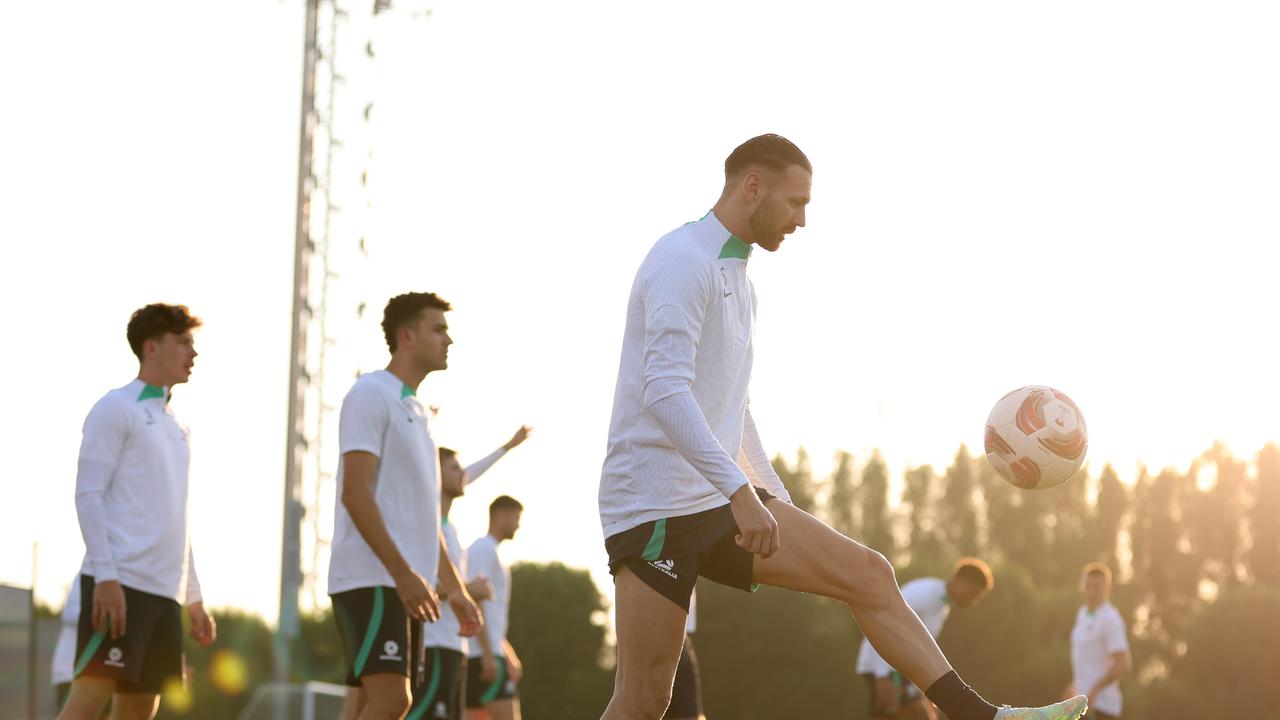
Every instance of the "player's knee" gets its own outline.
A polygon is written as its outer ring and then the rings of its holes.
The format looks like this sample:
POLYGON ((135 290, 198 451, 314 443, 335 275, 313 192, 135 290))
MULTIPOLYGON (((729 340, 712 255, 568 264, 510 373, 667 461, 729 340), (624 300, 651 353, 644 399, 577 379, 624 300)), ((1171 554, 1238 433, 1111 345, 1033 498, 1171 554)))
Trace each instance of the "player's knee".
POLYGON ((658 678, 647 678, 642 681, 634 683, 631 687, 626 688, 620 704, 628 718, 645 719, 662 717, 671 701, 672 693, 672 687, 670 681, 664 683, 658 678))
POLYGON ((843 599, 849 604, 864 607, 888 603, 897 589, 896 575, 892 565, 884 555, 871 549, 860 547, 860 556, 855 565, 855 571, 849 574, 845 588, 846 595, 843 599))

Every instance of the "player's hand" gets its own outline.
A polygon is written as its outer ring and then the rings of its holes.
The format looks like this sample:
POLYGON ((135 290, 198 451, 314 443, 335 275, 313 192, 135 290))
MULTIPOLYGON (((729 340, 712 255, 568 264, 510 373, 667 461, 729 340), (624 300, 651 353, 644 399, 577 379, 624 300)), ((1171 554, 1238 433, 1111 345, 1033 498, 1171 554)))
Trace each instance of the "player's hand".
POLYGON ((755 490, 749 483, 735 491, 730 499, 731 511, 739 531, 735 539, 739 546, 755 555, 768 559, 781 547, 777 522, 758 497, 755 490))
POLYGON ((459 634, 464 637, 471 637, 477 634, 483 627, 483 615, 477 604, 469 594, 465 592, 449 594, 448 602, 460 624, 459 634))
POLYGON ((482 657, 481 672, 481 680, 486 683, 492 683, 497 677, 498 672, 496 660, 493 655, 487 654, 482 657))
POLYGON ((190 635, 201 647, 209 647, 216 639, 216 624, 214 620, 205 610, 202 601, 188 605, 187 611, 191 622, 190 635))
POLYGON ((493 599, 494 593, 492 584, 488 578, 482 575, 466 584, 467 591, 474 601, 484 601, 493 599))
POLYGON ((521 444, 527 439, 533 428, 523 424, 520 429, 516 431, 513 435, 503 446, 508 452, 521 444))
POLYGON ((102 633, 109 632, 111 640, 124 636, 127 630, 126 619, 126 603, 123 588, 119 582, 114 580, 95 583, 93 592, 92 605, 92 624, 94 631, 102 633))
POLYGON ((439 601, 434 591, 426 581, 410 568, 393 577, 396 584, 396 590, 410 618, 421 621, 434 622, 439 619, 439 601))

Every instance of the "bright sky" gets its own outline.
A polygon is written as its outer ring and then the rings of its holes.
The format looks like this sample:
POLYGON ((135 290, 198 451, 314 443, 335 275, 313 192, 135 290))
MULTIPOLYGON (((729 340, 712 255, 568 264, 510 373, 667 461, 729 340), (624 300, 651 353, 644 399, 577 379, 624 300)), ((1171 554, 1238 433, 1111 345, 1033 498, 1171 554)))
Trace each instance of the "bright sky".
MULTIPOLYGON (((1268 2, 892 3, 617 3, 439 0, 430 18, 382 20, 370 90, 376 97, 368 259, 345 268, 347 285, 377 301, 362 323, 342 314, 335 351, 367 370, 386 362, 377 319, 386 297, 411 289, 437 291, 456 305, 451 369, 428 379, 421 395, 439 408, 436 439, 475 460, 527 421, 537 433, 461 500, 452 516, 467 541, 484 531, 484 506, 503 491, 526 503, 524 528, 507 550, 509 559, 559 560, 600 573, 604 557, 595 502, 628 289, 638 261, 663 232, 704 214, 718 195, 723 158, 742 139, 771 130, 797 141, 816 165, 808 226, 750 266, 761 299, 752 404, 770 452, 809 448, 821 473, 835 449, 882 448, 896 472, 906 463, 946 463, 961 441, 977 449, 988 409, 1008 389, 1046 383, 1070 393, 1089 420, 1092 463, 1112 461, 1130 477, 1137 464, 1184 464, 1218 437, 1245 455, 1280 437, 1277 255, 1280 185, 1280 6, 1268 2)), ((205 319, 194 378, 173 403, 194 432, 190 522, 208 602, 275 616, 278 593, 302 19, 301 0, 228 0, 220 4, 152 2, 61 2, 0 5, 0 291, 5 343, 0 368, 13 382, 0 424, 8 461, 0 520, 0 582, 29 584, 31 542, 40 543, 39 594, 57 604, 83 553, 72 500, 80 424, 93 401, 137 372, 123 335, 129 312, 150 301, 184 302, 205 319)))

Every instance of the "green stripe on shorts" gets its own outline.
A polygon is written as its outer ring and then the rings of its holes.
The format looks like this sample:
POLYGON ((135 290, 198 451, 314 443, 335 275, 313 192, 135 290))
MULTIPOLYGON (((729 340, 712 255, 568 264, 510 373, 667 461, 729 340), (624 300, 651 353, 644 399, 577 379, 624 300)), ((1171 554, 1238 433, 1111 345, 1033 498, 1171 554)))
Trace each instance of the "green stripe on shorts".
POLYGON ((440 659, 440 652, 438 648, 432 648, 433 658, 433 665, 432 674, 426 691, 420 704, 415 708, 406 716, 405 720, 420 720, 434 701, 440 681, 441 668, 440 659))
POLYGON ((77 677, 82 673, 89 663, 94 655, 100 647, 105 638, 106 632, 110 631, 110 619, 108 616, 105 631, 95 632, 79 658, 74 671, 74 676, 77 677))
POLYGON ((501 691, 506 681, 506 658, 495 658, 498 671, 494 681, 484 692, 480 698, 480 703, 487 704, 493 702, 501 691))
POLYGON ((663 518, 656 521, 652 535, 644 549, 640 559, 651 562, 660 559, 665 542, 667 518, 663 518))
POLYGON ((374 587, 374 598, 371 616, 360 650, 355 662, 353 675, 357 678, 361 676, 369 655, 371 651, 383 618, 384 608, 383 587, 374 587))

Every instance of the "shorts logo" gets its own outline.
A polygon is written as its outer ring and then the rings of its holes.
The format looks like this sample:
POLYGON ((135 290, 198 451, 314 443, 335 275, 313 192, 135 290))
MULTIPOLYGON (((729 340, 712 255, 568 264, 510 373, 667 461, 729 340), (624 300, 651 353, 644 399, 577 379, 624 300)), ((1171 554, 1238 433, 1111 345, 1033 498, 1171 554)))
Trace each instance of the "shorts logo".
POLYGON ((433 717, 448 720, 448 706, 442 701, 436 703, 433 710, 433 717))
POLYGON ((674 560, 669 559, 665 560, 650 561, 649 564, 656 569, 674 579, 679 579, 675 569, 674 560))
POLYGON ((118 668, 124 668, 125 666, 123 659, 123 651, 118 647, 113 647, 108 651, 106 660, 104 662, 105 665, 118 668))
POLYGON ((402 659, 399 654, 399 646, 397 642, 391 640, 384 642, 384 654, 379 658, 382 660, 391 660, 398 661, 402 659))

